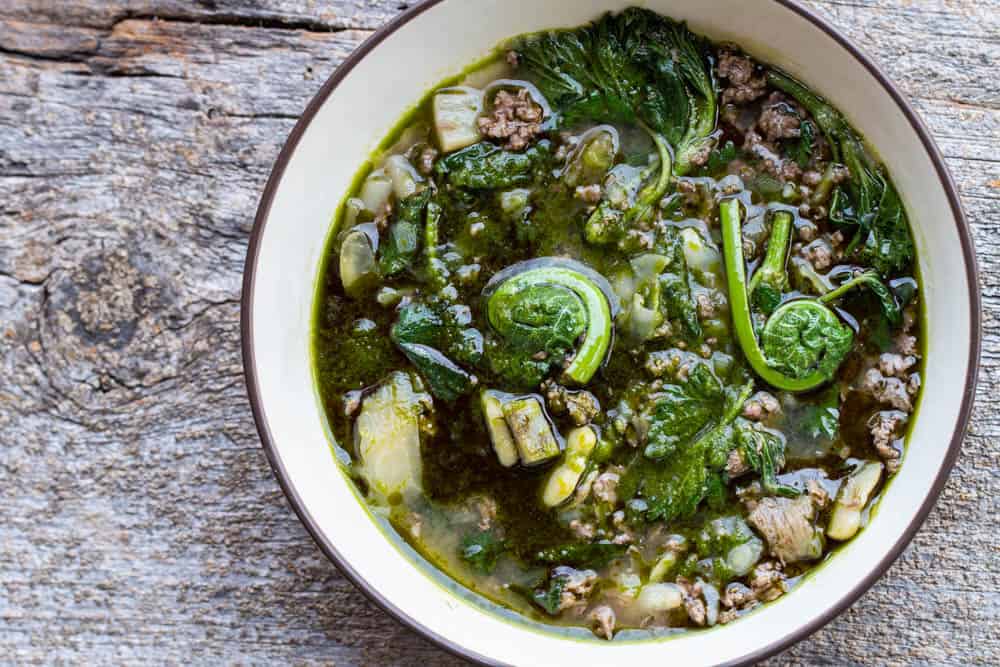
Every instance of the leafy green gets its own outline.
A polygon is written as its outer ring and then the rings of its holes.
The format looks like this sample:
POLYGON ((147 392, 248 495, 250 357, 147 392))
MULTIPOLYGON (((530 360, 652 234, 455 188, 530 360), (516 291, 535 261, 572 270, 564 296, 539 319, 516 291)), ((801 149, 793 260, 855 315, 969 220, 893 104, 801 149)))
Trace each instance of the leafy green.
POLYGON ((492 531, 479 531, 465 535, 460 546, 460 556, 477 571, 483 574, 491 574, 495 568, 498 560, 507 548, 504 540, 498 538, 492 531))
POLYGON ((815 143, 816 131, 814 123, 808 120, 803 120, 800 125, 800 135, 798 140, 792 144, 788 155, 803 169, 807 167, 812 156, 815 143))
POLYGON ((651 421, 644 453, 647 458, 660 459, 672 455, 680 444, 688 442, 722 411, 724 392, 722 384, 705 364, 697 364, 683 384, 667 384, 657 397, 651 421))
POLYGON ((848 250, 857 253, 859 260, 875 269, 885 277, 906 267, 913 260, 914 246, 908 223, 898 193, 882 168, 867 151, 861 139, 850 126, 842 115, 824 100, 797 81, 775 70, 770 70, 767 75, 768 82, 793 97, 808 110, 832 147, 834 158, 847 166, 851 176, 849 192, 838 190, 831 202, 830 220, 859 228, 848 250))
POLYGON ((760 475, 763 489, 769 494, 794 497, 800 494, 793 488, 779 484, 776 479, 776 475, 784 465, 785 443, 784 436, 777 432, 765 429, 741 418, 734 423, 734 432, 736 436, 736 442, 743 460, 749 467, 760 475))
MULTIPOLYGON (((647 129, 656 144, 660 161, 658 178, 643 190, 615 227, 629 228, 631 221, 643 219, 663 196, 673 174, 687 173, 697 155, 711 147, 716 114, 716 95, 707 45, 684 26, 646 9, 630 8, 616 15, 608 14, 592 24, 577 29, 542 32, 517 39, 511 46, 520 56, 522 67, 567 125, 583 121, 633 123, 647 129)), ((595 214, 602 220, 609 220, 609 210, 599 208, 595 214)))
POLYGON ((753 382, 749 382, 728 398, 725 411, 714 427, 695 439, 677 446, 672 456, 661 460, 652 460, 638 453, 628 467, 619 485, 619 496, 627 498, 640 497, 647 503, 643 515, 647 521, 661 520, 667 522, 692 515, 710 493, 719 494, 718 474, 725 463, 732 436, 732 421, 736 418, 753 389, 753 382))
POLYGON ((489 142, 482 142, 453 153, 438 161, 435 166, 436 173, 447 178, 448 182, 453 186, 473 189, 501 189, 527 185, 533 182, 538 166, 549 157, 549 142, 542 141, 523 152, 506 151, 489 142))
POLYGON ((570 575, 568 574, 554 574, 549 579, 547 586, 541 586, 527 592, 529 599, 548 614, 554 616, 559 613, 563 593, 570 579, 570 575))
POLYGON ((459 396, 469 393, 477 383, 476 377, 458 366, 451 358, 473 365, 479 362, 483 354, 483 341, 481 333, 468 325, 464 306, 447 307, 437 302, 426 303, 415 301, 401 309, 391 332, 391 339, 424 376, 433 395, 445 401, 455 401, 459 396))
POLYGON ((379 270, 384 277, 391 277, 411 266, 419 250, 424 213, 430 201, 431 189, 426 189, 401 200, 398 204, 396 215, 380 247, 379 270))
POLYGON ((609 543, 572 543, 542 550, 535 555, 534 560, 547 565, 566 565, 579 568, 601 568, 613 560, 623 555, 627 549, 627 545, 621 545, 609 543))
POLYGON ((731 162, 736 159, 738 152, 734 142, 730 140, 725 143, 721 148, 717 147, 710 152, 708 160, 705 166, 705 171, 710 174, 714 174, 719 172, 728 167, 731 162))
POLYGON ((884 315, 892 326, 898 326, 902 320, 902 313, 900 305, 891 289, 882 281, 877 272, 873 271, 868 271, 854 277, 832 291, 820 297, 820 301, 827 303, 840 298, 850 291, 857 287, 866 287, 877 299, 884 315))
POLYGON ((707 522, 696 536, 695 543, 697 552, 700 557, 697 567, 700 575, 719 583, 723 583, 747 574, 763 553, 763 543, 753 532, 743 519, 738 516, 723 516, 707 522))

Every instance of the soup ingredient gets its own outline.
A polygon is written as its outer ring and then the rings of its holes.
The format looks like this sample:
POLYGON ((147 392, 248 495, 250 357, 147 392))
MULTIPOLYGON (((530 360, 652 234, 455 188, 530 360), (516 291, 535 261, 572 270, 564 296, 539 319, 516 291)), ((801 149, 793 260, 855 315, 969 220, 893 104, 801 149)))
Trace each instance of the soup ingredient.
POLYGON ((862 141, 840 113, 824 100, 797 81, 775 70, 769 70, 767 74, 768 83, 790 95, 811 113, 833 150, 835 159, 844 162, 850 170, 851 178, 849 190, 837 188, 831 201, 830 217, 833 222, 858 229, 849 246, 849 252, 855 253, 861 262, 876 269, 885 277, 909 264, 913 260, 914 245, 902 203, 892 183, 886 177, 882 168, 867 152, 862 141))
POLYGON ((748 516, 748 522, 762 534, 767 542, 770 553, 786 564, 818 559, 822 556, 824 545, 822 530, 815 525, 818 509, 816 500, 810 494, 803 494, 794 499, 779 497, 764 497, 748 516))
POLYGON ((487 423, 487 427, 493 448, 501 465, 508 468, 516 464, 519 460, 519 454, 512 434, 506 422, 506 418, 504 414, 502 400, 496 392, 484 391, 481 396, 481 407, 487 423))
POLYGON ((411 496, 421 491, 422 469, 419 418, 431 404, 431 399, 406 372, 395 372, 377 389, 364 399, 354 427, 354 449, 359 461, 358 472, 368 485, 370 501, 380 504, 397 504, 405 496, 411 496))
POLYGON ((536 168, 548 158, 547 144, 540 143, 523 152, 515 152, 502 149, 489 142, 481 142, 443 158, 436 163, 435 170, 438 175, 445 177, 450 184, 457 187, 476 189, 499 189, 510 188, 529 184, 534 180, 536 168))
POLYGON ((435 397, 447 401, 452 401, 472 391, 478 383, 478 379, 455 363, 449 356, 467 363, 474 364, 482 357, 483 343, 481 334, 473 328, 463 326, 465 310, 461 306, 444 308, 441 304, 430 305, 414 301, 400 310, 399 317, 391 332, 392 340, 422 374, 435 397))
POLYGON ((500 354, 519 357, 525 365, 531 360, 539 362, 539 369, 559 362, 572 348, 578 338, 582 338, 563 374, 568 380, 580 384, 586 384, 605 360, 611 339, 612 306, 610 300, 611 289, 605 280, 580 263, 554 259, 539 259, 515 265, 498 274, 486 287, 487 315, 492 328, 503 338, 504 346, 500 354))
POLYGON ((560 455, 560 445, 555 436, 551 425, 547 419, 540 401, 536 397, 530 396, 507 401, 503 406, 503 413, 518 450, 521 461, 525 466, 535 466, 545 463, 560 455))
POLYGON ((867 462, 862 465, 846 479, 841 487, 834 505, 826 531, 827 536, 842 541, 847 540, 855 536, 860 528, 863 509, 866 507, 875 489, 882 477, 883 465, 877 462, 867 462))
POLYGON ((491 574, 496 567, 498 559, 504 552, 506 547, 504 541, 500 539, 491 531, 481 531, 463 537, 460 556, 472 567, 481 574, 491 574))
POLYGON ((386 243, 382 246, 379 261, 380 272, 385 277, 395 276, 412 265, 419 251, 424 221, 432 191, 426 189, 400 201, 395 219, 390 226, 386 238, 386 243))
POLYGON ((637 193, 635 200, 603 200, 591 219, 602 219, 603 225, 618 231, 601 235, 602 242, 623 234, 633 222, 645 219, 665 193, 673 174, 687 173, 693 166, 704 163, 711 148, 716 112, 716 96, 704 42, 684 26, 646 10, 631 8, 617 15, 609 14, 587 28, 540 33, 515 40, 512 47, 564 124, 582 121, 635 123, 646 130, 654 141, 659 157, 658 177, 637 193))
POLYGON ((566 436, 566 448, 563 454, 563 459, 559 466, 554 469, 550 475, 543 490, 543 503, 548 507, 555 507, 566 501, 576 488, 588 464, 589 458, 595 447, 597 440, 594 430, 588 426, 584 426, 575 429, 566 436))
POLYGON ((776 310, 765 325, 762 337, 763 349, 757 338, 749 304, 741 233, 742 205, 738 199, 729 198, 720 205, 723 236, 734 325, 743 352, 755 373, 774 387, 795 392, 810 391, 831 380, 853 343, 853 333, 827 307, 816 301, 803 299, 788 302, 776 310))
POLYGON ((446 153, 458 150, 479 142, 481 138, 477 124, 482 105, 482 91, 467 87, 456 87, 441 90, 435 93, 432 105, 433 123, 439 146, 446 153))
POLYGON ((377 284, 377 268, 375 254, 378 236, 373 224, 362 224, 350 230, 344 238, 341 248, 339 262, 339 272, 345 294, 358 299, 377 284))

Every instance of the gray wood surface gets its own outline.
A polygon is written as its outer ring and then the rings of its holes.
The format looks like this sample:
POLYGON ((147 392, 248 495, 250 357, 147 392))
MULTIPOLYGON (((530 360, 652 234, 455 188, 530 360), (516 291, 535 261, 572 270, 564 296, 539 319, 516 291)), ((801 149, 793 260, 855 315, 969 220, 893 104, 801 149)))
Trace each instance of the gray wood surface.
MULTIPOLYGON (((281 144, 310 97, 350 51, 406 3, 372 0, 0 0, 0 550, 0 663, 251 663, 433 665, 458 663, 386 616, 350 585, 315 547, 283 498, 258 444, 241 375, 238 320, 241 271, 257 200, 281 144)), ((1000 663, 1000 543, 997 536, 1000 416, 994 406, 1000 385, 1000 246, 993 235, 1000 231, 1000 4, 995 0, 814 0, 810 2, 883 64, 931 127, 959 184, 975 232, 982 269, 986 332, 980 398, 964 452, 938 506, 910 548, 879 584, 842 617, 770 664, 889 665, 983 665, 1000 663)))

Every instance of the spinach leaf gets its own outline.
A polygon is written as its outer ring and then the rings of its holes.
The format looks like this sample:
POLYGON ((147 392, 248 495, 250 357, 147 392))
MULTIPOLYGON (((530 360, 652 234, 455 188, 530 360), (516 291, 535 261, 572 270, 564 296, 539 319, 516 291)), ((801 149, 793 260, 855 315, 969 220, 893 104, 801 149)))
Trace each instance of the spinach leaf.
POLYGON ((609 543, 572 543, 539 551, 535 556, 534 561, 549 565, 567 565, 578 568, 601 568, 613 560, 623 555, 627 551, 627 546, 609 543))
POLYGON ((803 433, 813 439, 824 439, 828 441, 836 440, 839 434, 839 392, 835 387, 826 392, 821 402, 807 407, 804 411, 801 421, 803 433))
POLYGON ((465 536, 462 541, 459 555, 477 571, 483 574, 491 574, 495 568, 499 558, 506 549, 505 542, 489 531, 479 531, 465 536))
POLYGON ((447 177, 449 183, 457 187, 476 189, 500 189, 526 185, 534 181, 536 168, 548 156, 549 144, 543 141, 521 153, 504 150, 489 142, 482 142, 468 147, 439 160, 434 168, 438 175, 447 177))
POLYGON ((384 277, 394 276, 411 266, 419 250, 424 213, 432 196, 429 188, 399 201, 395 220, 390 226, 385 238, 380 247, 379 270, 384 277))
POLYGON ((478 381, 475 376, 458 366, 452 358, 474 366, 481 360, 483 352, 483 338, 481 333, 468 325, 471 320, 466 313, 467 308, 463 306, 449 306, 436 302, 413 302, 402 308, 391 332, 391 339, 427 380, 431 393, 436 397, 446 401, 453 401, 472 390, 478 381))
POLYGON ((798 141, 791 144, 787 155, 796 162, 800 168, 805 169, 808 165, 812 155, 815 143, 816 131, 814 123, 808 120, 803 120, 800 125, 800 135, 798 141))
POLYGON ((710 174, 717 173, 728 167, 729 163, 736 159, 738 152, 733 141, 729 140, 720 148, 715 148, 710 152, 708 160, 705 166, 705 171, 710 174))

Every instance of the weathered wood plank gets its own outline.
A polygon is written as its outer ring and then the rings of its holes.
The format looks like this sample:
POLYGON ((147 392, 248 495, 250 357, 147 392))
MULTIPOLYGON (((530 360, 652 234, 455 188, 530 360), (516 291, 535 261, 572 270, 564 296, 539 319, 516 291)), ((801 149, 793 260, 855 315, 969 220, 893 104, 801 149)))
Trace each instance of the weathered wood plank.
MULTIPOLYGON (((0 496, 0 650, 11 662, 184 662, 193 655, 205 661, 418 665, 457 663, 371 606, 322 556, 289 510, 259 448, 243 386, 239 353, 238 298, 247 237, 261 188, 282 141, 313 92, 363 38, 402 7, 386 0, 77 0, 59 3, 24 0, 0 5, 0 463, 8 491, 0 496)), ((1000 3, 965 0, 816 0, 809 2, 872 53, 914 102, 941 145, 963 194, 983 266, 986 332, 980 401, 959 466, 926 526, 887 577, 845 615, 771 664, 833 665, 996 664, 1000 658, 1000 554, 997 544, 1000 418, 988 402, 1000 386, 1000 247, 994 241, 1000 222, 1000 90, 994 78, 1000 59, 1000 3)))

